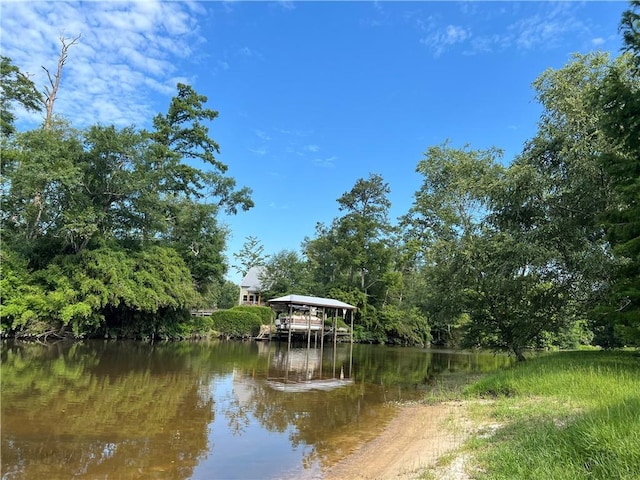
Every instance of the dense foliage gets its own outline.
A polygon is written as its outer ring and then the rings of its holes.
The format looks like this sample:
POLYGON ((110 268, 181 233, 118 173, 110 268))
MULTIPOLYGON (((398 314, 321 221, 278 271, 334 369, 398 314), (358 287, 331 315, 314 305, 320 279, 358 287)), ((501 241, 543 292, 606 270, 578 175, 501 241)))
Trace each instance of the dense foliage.
MULTIPOLYGON (((600 52, 574 56, 564 68, 546 70, 532 83, 543 110, 537 132, 515 159, 504 159, 499 149, 476 150, 446 143, 429 147, 415 169, 423 181, 410 209, 394 224, 390 218, 390 187, 380 174, 370 173, 337 199, 340 215, 328 224, 317 224, 315 235, 304 239, 301 253, 287 250, 267 255, 258 237, 250 237, 235 258, 242 274, 252 266, 263 266, 262 299, 293 293, 332 297, 356 306, 354 338, 364 342, 481 347, 510 350, 520 360, 528 348, 570 348, 589 343, 607 347, 640 344, 640 80, 639 1, 633 1, 620 22, 625 51, 615 58, 600 52)), ((98 125, 79 131, 60 119, 41 129, 16 133, 12 105, 38 109, 39 93, 4 56, 2 60, 2 262, 2 332, 17 335, 55 334, 183 337, 206 328, 187 314, 193 307, 232 307, 239 290, 223 279, 227 267, 222 254, 228 232, 216 220, 220 208, 231 214, 252 207, 248 188, 236 190, 234 180, 224 175, 227 167, 214 158, 219 146, 208 136, 206 124, 218 116, 190 86, 180 84, 166 114, 154 117, 151 131, 98 125)), ((235 328, 237 309, 220 315, 225 334, 246 334, 247 328, 235 328)))
POLYGON ((211 316, 211 327, 213 331, 222 336, 236 338, 249 337, 253 337, 257 335, 262 324, 261 317, 257 312, 234 308, 231 309, 214 311, 211 316))
MULTIPOLYGON (((166 114, 154 117, 152 131, 96 125, 83 130, 74 129, 66 122, 58 119, 51 126, 4 136, 2 142, 3 207, 0 219, 2 224, 2 332, 19 336, 61 335, 70 329, 75 336, 91 335, 147 337, 182 337, 189 328, 189 309, 214 303, 222 297, 226 267, 223 255, 227 233, 216 221, 220 208, 232 213, 253 206, 248 188, 236 189, 234 180, 224 175, 227 166, 214 159, 219 146, 209 137, 205 122, 213 120, 218 113, 203 106, 207 99, 188 86, 180 84, 166 114)), ((3 82, 3 96, 12 94, 3 82)))
POLYGON ((263 306, 249 305, 237 305, 232 308, 232 310, 240 312, 244 312, 258 317, 262 325, 270 325, 272 318, 272 312, 271 308, 263 306))

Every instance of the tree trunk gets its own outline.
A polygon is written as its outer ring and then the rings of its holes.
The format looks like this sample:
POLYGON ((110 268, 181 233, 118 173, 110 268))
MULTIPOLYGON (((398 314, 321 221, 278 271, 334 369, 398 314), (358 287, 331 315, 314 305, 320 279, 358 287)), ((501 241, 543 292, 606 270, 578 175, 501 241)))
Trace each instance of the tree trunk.
POLYGON ((57 71, 53 76, 48 69, 43 66, 48 78, 50 86, 45 86, 45 96, 44 103, 46 111, 44 126, 45 130, 48 130, 51 126, 53 115, 53 108, 56 98, 62 74, 62 71, 68 56, 68 51, 71 46, 77 43, 81 35, 81 34, 72 39, 70 43, 67 43, 67 40, 63 35, 60 39, 62 46, 60 55, 58 60, 57 71))
POLYGON ((513 347, 512 349, 516 358, 517 361, 519 362, 523 362, 527 359, 526 358, 521 348, 519 347, 513 347))

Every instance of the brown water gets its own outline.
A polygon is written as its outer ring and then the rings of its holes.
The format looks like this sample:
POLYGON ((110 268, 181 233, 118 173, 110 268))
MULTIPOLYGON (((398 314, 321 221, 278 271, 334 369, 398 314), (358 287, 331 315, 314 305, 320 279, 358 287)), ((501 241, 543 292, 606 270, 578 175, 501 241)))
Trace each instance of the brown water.
POLYGON ((59 343, 54 345, 3 343, 1 355, 1 455, 2 479, 239 479, 322 478, 322 471, 352 451, 359 444, 377 435, 394 413, 393 402, 419 399, 444 371, 488 371, 510 363, 507 357, 484 354, 469 354, 409 348, 339 344, 336 349, 288 348, 286 344, 245 342, 211 342, 150 345, 145 343, 92 341, 76 344, 59 343))

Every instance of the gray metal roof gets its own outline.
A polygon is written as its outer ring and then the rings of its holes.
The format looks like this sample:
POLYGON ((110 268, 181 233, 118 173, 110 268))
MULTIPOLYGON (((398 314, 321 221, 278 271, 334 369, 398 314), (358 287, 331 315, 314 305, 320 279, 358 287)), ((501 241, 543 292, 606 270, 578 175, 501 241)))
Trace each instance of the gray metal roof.
POLYGON ((251 267, 241 282, 240 287, 246 289, 251 292, 259 291, 263 288, 260 279, 260 278, 264 271, 264 267, 260 266, 254 266, 256 267, 251 267))
POLYGON ((268 300, 268 303, 274 305, 291 305, 308 306, 323 307, 341 309, 355 310, 358 308, 351 305, 334 299, 301 295, 286 295, 288 296, 279 297, 274 299, 268 300))

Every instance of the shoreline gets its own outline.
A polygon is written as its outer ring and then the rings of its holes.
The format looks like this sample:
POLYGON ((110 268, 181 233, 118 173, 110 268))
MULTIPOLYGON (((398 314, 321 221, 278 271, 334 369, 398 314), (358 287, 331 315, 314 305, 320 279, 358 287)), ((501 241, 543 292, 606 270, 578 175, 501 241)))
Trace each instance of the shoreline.
POLYGON ((438 465, 439 460, 457 449, 472 435, 473 429, 466 413, 466 402, 445 402, 432 405, 422 404, 401 405, 396 415, 378 436, 362 445, 351 454, 325 471, 322 480, 377 480, 396 479, 407 480, 419 477, 428 469, 438 468, 438 479, 461 480, 468 478, 464 471, 465 457, 461 455, 445 467, 438 465))

